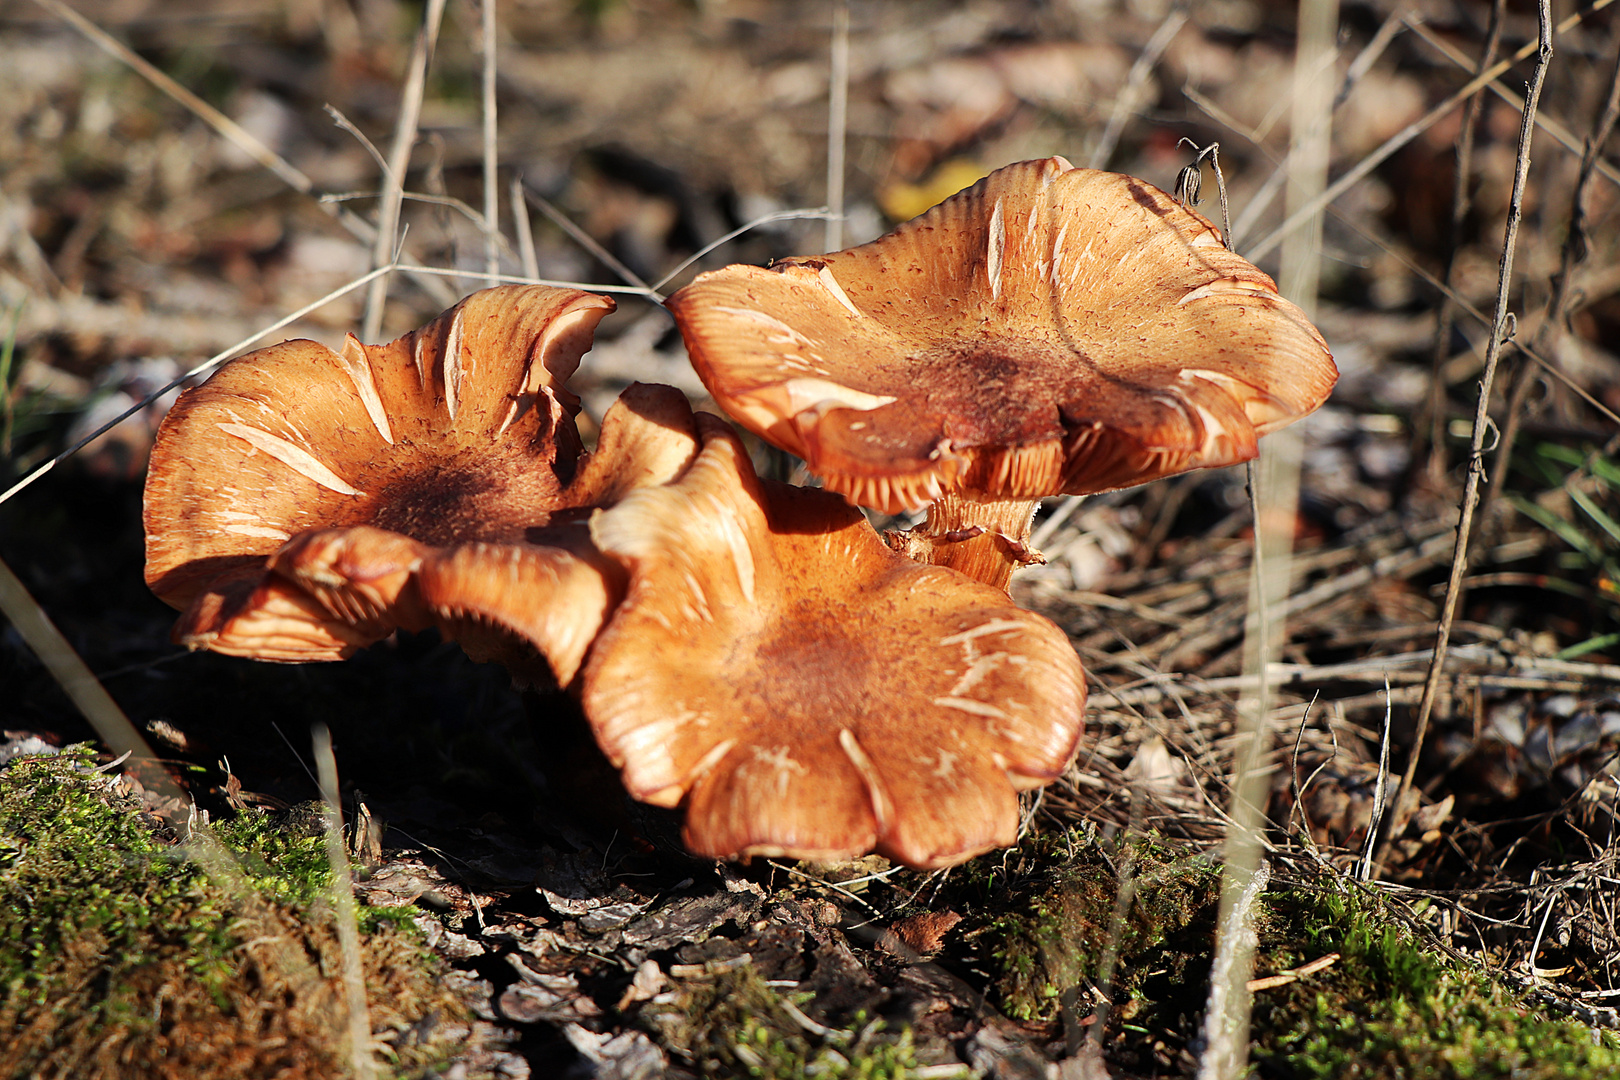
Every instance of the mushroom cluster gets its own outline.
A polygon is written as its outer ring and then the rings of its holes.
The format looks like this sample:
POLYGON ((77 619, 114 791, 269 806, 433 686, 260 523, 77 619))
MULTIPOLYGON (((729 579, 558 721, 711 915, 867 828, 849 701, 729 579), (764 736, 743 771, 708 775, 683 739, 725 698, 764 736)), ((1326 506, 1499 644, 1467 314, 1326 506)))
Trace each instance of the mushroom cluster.
POLYGON ((669 300, 695 366, 721 407, 753 433, 804 458, 831 491, 761 481, 735 431, 670 388, 633 384, 604 415, 594 449, 584 450, 569 381, 613 301, 585 292, 527 285, 483 290, 391 345, 285 343, 235 360, 181 398, 160 429, 146 485, 147 582, 181 613, 174 636, 187 646, 277 661, 337 660, 398 630, 436 628, 474 657, 504 663, 520 683, 561 687, 578 697, 599 743, 636 799, 685 810, 685 842, 698 855, 836 858, 874 850, 917 867, 947 866, 1016 839, 1019 793, 1057 778, 1074 754, 1085 696, 1083 671, 1063 632, 1006 596, 1011 570, 1039 557, 1026 547, 1034 505, 1043 494, 1096 492, 1254 456, 1256 438, 1318 407, 1336 376, 1322 338, 1259 270, 1226 250, 1208 221, 1137 179, 1075 169, 1059 158, 1007 167, 881 240, 840 253, 706 273, 669 300), (851 502, 891 512, 929 505, 927 525, 883 539, 851 502))

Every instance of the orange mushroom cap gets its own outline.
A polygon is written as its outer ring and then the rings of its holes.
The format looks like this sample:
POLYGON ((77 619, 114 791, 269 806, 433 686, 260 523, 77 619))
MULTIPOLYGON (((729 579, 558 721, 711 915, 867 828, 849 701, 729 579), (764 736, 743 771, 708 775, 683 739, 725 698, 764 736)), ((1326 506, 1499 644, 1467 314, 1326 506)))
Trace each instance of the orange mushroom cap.
POLYGON ((730 426, 700 414, 703 448, 682 478, 662 486, 641 488, 590 520, 595 543, 630 569, 629 592, 594 646, 583 677, 582 701, 599 743, 636 799, 664 806, 686 805, 685 839, 691 851, 713 857, 760 854, 826 859, 876 850, 918 867, 945 866, 1017 839, 1018 791, 1050 782, 1065 768, 1079 735, 1085 689, 1079 661, 1064 634, 1044 618, 1017 608, 1004 593, 945 569, 922 566, 891 552, 858 512, 831 493, 760 481, 730 426))
POLYGON ((147 581, 162 599, 184 611, 175 636, 191 646, 273 660, 337 659, 400 628, 502 626, 520 640, 504 652, 487 640, 471 649, 523 664, 538 649, 550 664, 528 664, 526 680, 571 679, 596 628, 622 592, 622 572, 591 548, 579 515, 641 482, 660 482, 683 469, 697 447, 692 417, 683 397, 669 388, 636 386, 606 416, 598 453, 583 457, 573 417, 578 401, 564 386, 613 300, 574 290, 525 285, 477 292, 429 324, 388 345, 364 346, 350 335, 340 354, 308 340, 289 342, 234 360, 175 404, 157 437, 146 490, 147 581), (582 625, 569 629, 529 614, 525 627, 552 630, 525 646, 513 619, 502 622, 490 593, 509 605, 545 606, 544 594, 516 590, 519 582, 566 592, 582 625), (480 584, 463 572, 488 555, 496 575, 480 584))
POLYGON ((752 432, 802 457, 830 488, 888 513, 919 507, 952 490, 1013 499, 1106 491, 1201 467, 1229 465, 1255 456, 1257 438, 1318 408, 1338 376, 1322 336, 1263 272, 1225 248, 1212 223, 1134 177, 1081 169, 1055 157, 1007 166, 877 241, 833 254, 781 260, 769 268, 736 265, 703 275, 668 299, 698 373, 719 404, 752 432))

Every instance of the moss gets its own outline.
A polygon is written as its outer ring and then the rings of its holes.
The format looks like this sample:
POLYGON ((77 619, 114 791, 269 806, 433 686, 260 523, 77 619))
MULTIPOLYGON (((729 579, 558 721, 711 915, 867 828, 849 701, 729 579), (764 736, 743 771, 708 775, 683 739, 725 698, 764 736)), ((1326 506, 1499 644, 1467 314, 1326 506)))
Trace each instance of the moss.
POLYGON ((1459 1078, 1512 1077, 1516 1080, 1550 1080, 1620 1074, 1620 1038, 1608 1031, 1597 1037, 1583 1024, 1542 1018, 1492 976, 1428 950, 1385 910, 1376 894, 1294 890, 1271 897, 1277 923, 1261 946, 1282 968, 1336 950, 1341 961, 1310 980, 1258 994, 1254 1014, 1255 1059, 1273 1071, 1293 1076, 1347 1078, 1398 1075, 1459 1078))
MULTIPOLYGON (((1379 894, 1328 883, 1328 889, 1288 883, 1266 893, 1258 918, 1260 976, 1283 971, 1336 952, 1338 963, 1302 981, 1257 993, 1253 1017, 1253 1058, 1262 1076, 1338 1078, 1405 1076, 1550 1080, 1620 1074, 1620 1035, 1537 1015, 1512 988, 1416 939, 1379 894)), ((1054 1021, 1066 993, 1097 986, 1119 889, 1117 872, 1127 848, 1078 832, 1025 846, 1022 863, 1001 864, 974 886, 995 889, 976 898, 993 913, 976 932, 996 1003, 1017 1020, 1054 1021)), ((1107 1052, 1111 1064, 1151 1074, 1190 1067, 1202 1018, 1219 896, 1218 867, 1149 837, 1130 841, 1135 867, 1134 897, 1119 929, 1107 1052)), ((971 908, 973 897, 953 900, 971 908)))
POLYGON ((311 803, 296 807, 286 815, 274 815, 260 811, 249 810, 228 821, 217 823, 214 834, 237 855, 239 865, 265 896, 283 904, 306 905, 313 903, 329 889, 332 875, 326 852, 323 821, 319 805, 311 803))
POLYGON ((909 1029, 891 1031, 883 1020, 870 1018, 863 1010, 854 1014, 844 1027, 815 1032, 792 1013, 812 995, 795 996, 791 1006, 748 965, 687 983, 674 1005, 643 1014, 659 1029, 663 1044, 694 1064, 702 1076, 753 1077, 775 1080, 901 1080, 918 1075, 920 1068, 909 1029))
MULTIPOLYGON (((210 878, 176 837, 145 816, 120 780, 94 771, 89 753, 71 750, 55 757, 19 760, 0 771, 0 1028, 11 1035, 0 1048, 0 1077, 139 1077, 340 1076, 348 1072, 339 942, 321 892, 329 877, 317 836, 295 821, 291 826, 265 816, 244 816, 218 830, 252 882, 246 893, 210 878)), ((435 982, 435 965, 415 936, 390 921, 376 919, 362 946, 374 1030, 400 1030, 428 1014, 458 1015, 461 1007, 435 982)), ((396 1064, 413 1070, 444 1058, 445 1046, 416 1046, 400 1051, 396 1064)))
MULTIPOLYGON (((1008 1015, 1018 1020, 1051 1020, 1057 1017, 1064 993, 1100 977, 1120 889, 1116 867, 1128 853, 1135 863, 1133 895, 1117 937, 1116 999, 1139 997, 1149 976, 1169 976, 1183 982, 1190 952, 1195 957, 1213 921, 1218 902, 1219 872, 1200 857, 1181 855, 1147 837, 1131 841, 1132 849, 1075 834, 1060 849, 1049 850, 1041 860, 1049 864, 1031 877, 1002 886, 1005 912, 991 921, 985 932, 998 973, 993 985, 995 1000, 1008 1015)), ((1195 961, 1207 967, 1207 957, 1195 961)))

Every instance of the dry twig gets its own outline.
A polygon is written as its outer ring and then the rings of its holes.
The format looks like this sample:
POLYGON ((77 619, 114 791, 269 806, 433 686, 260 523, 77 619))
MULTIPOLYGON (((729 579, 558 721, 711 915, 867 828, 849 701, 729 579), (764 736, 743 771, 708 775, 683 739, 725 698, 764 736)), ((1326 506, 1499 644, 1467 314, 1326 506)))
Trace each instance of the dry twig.
POLYGON ((1538 0, 1538 54, 1521 123, 1516 161, 1502 250, 1496 305, 1484 372, 1481 378, 1469 457, 1451 570, 1436 636, 1434 656, 1419 707, 1414 740, 1394 802, 1395 811, 1382 851, 1406 826, 1402 816, 1405 795, 1412 785, 1440 684, 1451 627, 1466 567, 1471 524, 1478 499, 1492 385, 1510 317, 1509 294, 1533 134, 1535 113, 1553 52, 1553 26, 1549 0, 1538 0))
MULTIPOLYGON (((1586 141, 1571 199, 1569 224, 1561 251, 1559 270, 1555 272, 1544 318, 1535 335, 1533 347, 1536 358, 1553 357, 1555 344, 1569 314, 1575 268, 1588 256, 1591 182, 1602 161, 1601 151, 1620 118, 1620 54, 1617 54, 1605 102, 1586 141)), ((1517 371, 1506 404, 1499 446, 1495 456, 1496 465, 1480 504, 1479 515, 1483 538, 1489 538, 1492 508, 1499 498, 1511 464, 1511 455, 1521 429, 1526 403, 1538 366, 1524 362, 1517 371)), ((1541 366, 1554 370, 1549 360, 1541 360, 1541 366)))

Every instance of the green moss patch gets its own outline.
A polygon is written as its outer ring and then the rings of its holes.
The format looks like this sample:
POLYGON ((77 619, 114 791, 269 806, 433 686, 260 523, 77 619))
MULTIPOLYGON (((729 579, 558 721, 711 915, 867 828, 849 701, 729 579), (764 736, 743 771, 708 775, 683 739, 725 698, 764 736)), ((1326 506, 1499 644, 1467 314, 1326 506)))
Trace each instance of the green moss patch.
MULTIPOLYGON (((843 1028, 829 1028, 808 1019, 798 1008, 813 995, 805 994, 786 1000, 748 964, 684 983, 674 1003, 645 1013, 666 1047, 693 1064, 704 1076, 753 1077, 783 1080, 908 1080, 924 1068, 917 1057, 909 1029, 891 1030, 884 1021, 858 1011, 843 1028)), ((925 1075, 941 1075, 936 1066, 925 1075)))
POLYGON ((1291 890, 1270 898, 1276 925, 1262 940, 1262 953, 1282 967, 1338 951, 1340 962, 1305 981, 1258 993, 1254 1013, 1255 1058, 1292 1076, 1330 1078, 1408 1076, 1542 1080, 1620 1075, 1620 1039, 1613 1031, 1597 1034, 1583 1024, 1540 1017, 1495 977, 1424 948, 1391 914, 1380 909, 1377 894, 1291 890))
MULTIPOLYGON (((1553 1080, 1620 1075, 1620 1034, 1540 1014, 1510 985, 1418 938, 1384 895, 1324 873, 1316 880, 1275 882, 1259 907, 1257 977, 1283 973, 1337 952, 1332 965, 1291 983, 1257 991, 1252 1022, 1252 1059, 1262 1076, 1341 1078, 1405 1076, 1553 1080)), ((1181 1073, 1193 1066, 1201 1037, 1219 898, 1219 868, 1202 855, 1147 838, 1105 841, 1080 830, 1027 843, 1017 864, 998 866, 994 879, 974 883, 978 896, 957 895, 952 903, 982 913, 964 937, 975 943, 975 954, 965 959, 988 975, 990 999, 1005 1013, 1059 1036, 1066 1004, 1070 1021, 1085 1024, 1093 1016, 1109 948, 1116 956, 1104 1051, 1109 1063, 1139 1074, 1181 1073), (1129 900, 1115 925, 1121 869, 1132 866, 1129 900)))
MULTIPOLYGON (((145 816, 120 780, 94 771, 89 753, 71 751, 53 757, 18 760, 0 771, 0 1032, 0 1077, 333 1077, 349 1073, 340 951, 331 913, 323 898, 329 875, 319 837, 306 823, 245 815, 216 831, 230 855, 246 872, 221 881, 203 871, 197 840, 179 837, 145 816)), ((373 1032, 401 1032, 424 1016, 458 1016, 461 1007, 435 982, 436 966, 412 933, 391 920, 373 920, 362 945, 373 1032)), ((404 1046, 402 1038, 389 1048, 397 1065, 415 1071, 445 1056, 448 1046, 404 1046)))
POLYGON ((1219 870, 1206 860, 1142 839, 1129 845, 1101 842, 1078 831, 1048 843, 1036 857, 1040 869, 1002 886, 999 897, 991 881, 984 900, 1006 909, 992 920, 982 935, 997 972, 991 994, 1003 1012, 1016 1020, 1056 1020, 1065 994, 1100 979, 1105 955, 1111 943, 1117 956, 1114 967, 1115 1001, 1139 1002, 1155 981, 1183 986, 1201 983, 1209 963, 1207 946, 1219 900, 1219 870), (1119 890, 1119 872, 1126 859, 1132 860, 1132 899, 1122 912, 1117 936, 1113 927, 1119 890))

